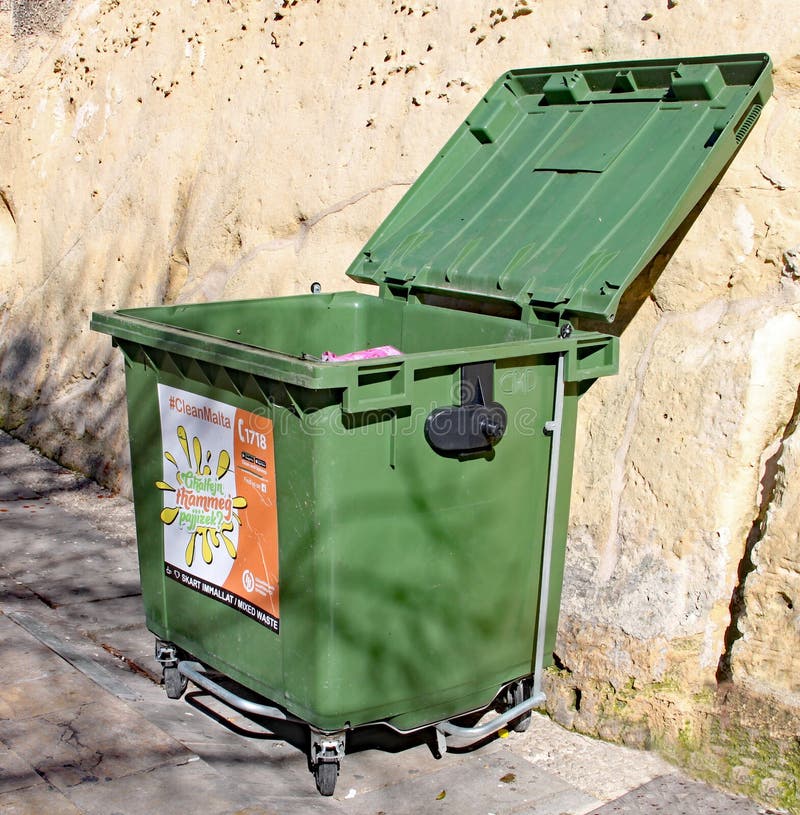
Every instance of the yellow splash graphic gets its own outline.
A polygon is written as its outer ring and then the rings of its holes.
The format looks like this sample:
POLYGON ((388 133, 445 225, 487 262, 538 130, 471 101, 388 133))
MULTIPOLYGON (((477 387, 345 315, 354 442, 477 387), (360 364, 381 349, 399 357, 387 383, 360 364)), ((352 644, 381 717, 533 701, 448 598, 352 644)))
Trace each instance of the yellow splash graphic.
POLYGON ((223 449, 219 454, 218 461, 217 471, 216 475, 217 479, 222 479, 229 469, 231 461, 229 453, 223 449))
POLYGON ((175 479, 177 487, 165 481, 156 481, 155 486, 164 493, 174 492, 175 506, 164 506, 160 513, 160 519, 166 526, 176 522, 190 531, 185 553, 186 566, 192 567, 198 548, 205 563, 212 564, 215 552, 222 544, 232 560, 237 556, 236 543, 226 534, 234 531, 234 521, 241 526, 241 518, 233 509, 242 510, 248 506, 245 497, 228 495, 222 481, 231 469, 231 453, 223 449, 218 453, 214 477, 211 464, 212 456, 210 449, 204 454, 201 440, 196 436, 191 439, 191 448, 186 430, 181 424, 176 432, 178 442, 189 468, 183 470, 173 454, 167 451, 163 456, 176 468, 175 479))

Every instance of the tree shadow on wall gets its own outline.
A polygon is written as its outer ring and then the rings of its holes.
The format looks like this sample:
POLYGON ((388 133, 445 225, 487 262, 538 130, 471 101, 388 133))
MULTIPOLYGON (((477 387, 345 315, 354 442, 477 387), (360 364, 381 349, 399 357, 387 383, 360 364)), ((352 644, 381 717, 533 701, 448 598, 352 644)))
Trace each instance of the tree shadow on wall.
POLYGON ((11 0, 12 24, 13 36, 18 37, 41 34, 54 34, 58 33, 73 4, 73 0, 11 0))

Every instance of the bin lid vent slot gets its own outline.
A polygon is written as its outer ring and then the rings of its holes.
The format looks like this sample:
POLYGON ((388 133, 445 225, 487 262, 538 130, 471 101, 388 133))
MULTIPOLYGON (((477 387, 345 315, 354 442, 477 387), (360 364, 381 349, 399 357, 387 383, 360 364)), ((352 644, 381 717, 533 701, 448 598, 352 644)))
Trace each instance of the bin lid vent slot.
POLYGON ((531 306, 560 314, 612 320, 624 292, 713 185, 756 120, 771 91, 770 62, 766 54, 741 55, 528 69, 506 72, 487 93, 366 244, 347 272, 355 281, 376 283, 391 292, 442 293, 450 303, 461 297, 512 304, 525 316, 531 306))

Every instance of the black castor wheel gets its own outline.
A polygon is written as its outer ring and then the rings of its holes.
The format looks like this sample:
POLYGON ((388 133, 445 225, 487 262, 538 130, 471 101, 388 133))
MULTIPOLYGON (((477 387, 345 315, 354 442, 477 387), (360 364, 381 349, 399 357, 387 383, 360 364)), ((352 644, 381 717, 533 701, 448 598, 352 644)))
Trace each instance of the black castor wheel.
POLYGON ((314 768, 314 775, 318 792, 324 796, 332 796, 334 792, 339 772, 339 763, 335 761, 318 762, 314 768))
POLYGON ((188 679, 184 676, 180 674, 177 667, 165 667, 163 669, 163 682, 167 696, 171 699, 180 699, 186 690, 188 683, 188 679))
MULTIPOLYGON (((512 707, 522 703, 530 696, 530 688, 529 683, 524 680, 520 680, 519 682, 515 683, 509 692, 509 702, 512 707)), ((511 729, 515 732, 521 733, 528 730, 531 720, 531 712, 529 711, 520 717, 510 722, 511 729)))

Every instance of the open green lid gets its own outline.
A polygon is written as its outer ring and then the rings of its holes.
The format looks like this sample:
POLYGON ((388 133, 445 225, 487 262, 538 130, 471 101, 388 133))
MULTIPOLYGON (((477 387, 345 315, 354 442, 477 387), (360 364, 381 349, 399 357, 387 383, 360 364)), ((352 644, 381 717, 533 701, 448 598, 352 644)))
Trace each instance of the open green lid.
POLYGON ((621 295, 703 196, 741 144, 771 93, 770 60, 766 54, 755 54, 513 70, 498 80, 373 235, 347 272, 353 279, 415 292, 530 306, 538 313, 613 318, 621 295))

